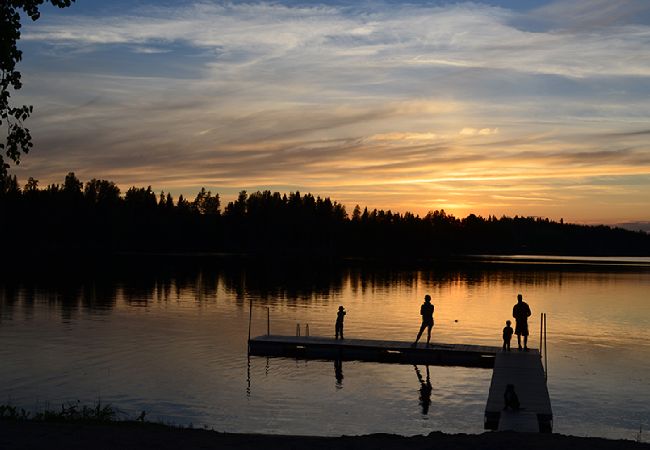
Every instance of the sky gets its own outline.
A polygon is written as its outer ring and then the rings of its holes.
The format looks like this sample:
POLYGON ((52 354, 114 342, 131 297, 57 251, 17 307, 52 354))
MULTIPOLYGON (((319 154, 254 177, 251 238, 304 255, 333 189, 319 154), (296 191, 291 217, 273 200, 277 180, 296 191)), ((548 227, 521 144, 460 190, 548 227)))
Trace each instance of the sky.
POLYGON ((193 197, 201 187, 220 193, 224 201, 232 200, 240 190, 300 191, 333 198, 351 209, 356 205, 422 214, 439 208, 462 218, 468 214, 540 216, 580 223, 649 222, 650 216, 650 4, 647 0, 416 1, 228 2, 217 1, 79 0, 68 10, 43 6, 41 20, 25 23, 20 43, 24 86, 13 98, 36 107, 28 123, 36 146, 14 171, 23 182, 31 175, 43 184, 60 183, 71 170, 83 181, 97 177, 116 181, 124 191, 133 185, 193 197))

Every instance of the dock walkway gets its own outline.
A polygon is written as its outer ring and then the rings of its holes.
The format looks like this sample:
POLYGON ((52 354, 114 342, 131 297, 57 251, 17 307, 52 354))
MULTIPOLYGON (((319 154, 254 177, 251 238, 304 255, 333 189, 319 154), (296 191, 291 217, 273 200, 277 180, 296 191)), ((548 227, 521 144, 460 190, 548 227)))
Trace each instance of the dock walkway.
POLYGON ((379 340, 353 339, 336 340, 332 338, 312 336, 289 336, 267 335, 254 338, 249 341, 249 354, 255 356, 269 356, 292 357, 310 359, 355 360, 386 363, 443 365, 488 368, 494 368, 485 413, 484 428, 494 430, 505 430, 543 432, 552 432, 553 418, 548 390, 539 351, 535 349, 525 352, 521 351, 503 352, 500 347, 473 345, 433 343, 429 346, 421 343, 414 348, 410 342, 379 340), (516 411, 504 411, 504 392, 508 384, 513 384, 522 409, 516 411))
POLYGON ((485 413, 485 429, 500 430, 531 431, 551 432, 553 419, 551 405, 544 372, 539 352, 535 348, 527 352, 520 351, 502 352, 497 353, 494 366, 485 413), (508 384, 512 384, 520 402, 520 411, 504 411, 504 393, 508 384))
POLYGON ((433 343, 427 348, 426 344, 420 343, 414 348, 410 342, 379 340, 351 339, 336 340, 332 338, 311 336, 287 336, 267 335, 254 338, 249 341, 249 351, 251 355, 260 356, 281 356, 323 359, 359 360, 364 361, 409 364, 451 365, 489 368, 493 367, 496 354, 500 349, 496 347, 473 345, 433 343))

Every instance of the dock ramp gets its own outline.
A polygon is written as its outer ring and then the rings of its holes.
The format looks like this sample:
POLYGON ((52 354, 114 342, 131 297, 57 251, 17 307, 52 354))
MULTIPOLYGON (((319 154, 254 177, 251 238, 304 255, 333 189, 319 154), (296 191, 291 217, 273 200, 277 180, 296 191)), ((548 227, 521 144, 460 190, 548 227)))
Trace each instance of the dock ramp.
POLYGON ((484 429, 495 430, 531 431, 552 432, 553 418, 550 400, 544 371, 538 349, 530 349, 530 351, 522 351, 498 352, 496 356, 485 413, 484 429), (520 409, 516 411, 504 410, 505 401, 504 396, 507 384, 512 384, 520 403, 520 409))

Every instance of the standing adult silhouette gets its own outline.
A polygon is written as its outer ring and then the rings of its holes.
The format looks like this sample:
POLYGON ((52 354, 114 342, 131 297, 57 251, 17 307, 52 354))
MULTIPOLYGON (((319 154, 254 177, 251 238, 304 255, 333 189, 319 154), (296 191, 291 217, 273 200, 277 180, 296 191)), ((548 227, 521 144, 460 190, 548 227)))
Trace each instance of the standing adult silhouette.
POLYGON ((529 333, 527 320, 531 313, 529 305, 523 301, 522 295, 518 293, 518 302, 514 305, 512 314, 516 321, 515 333, 517 336, 518 344, 518 348, 522 350, 521 340, 521 336, 524 336, 524 350, 528 351, 527 342, 529 333))
POLYGON ((422 323, 419 331, 416 338, 415 342, 413 343, 413 347, 417 346, 417 344, 425 328, 429 329, 428 330, 427 339, 427 346, 430 346, 431 331, 434 324, 433 316, 434 310, 434 306, 431 302, 431 297, 427 294, 424 299, 424 303, 422 304, 420 309, 420 313, 422 317, 422 323))

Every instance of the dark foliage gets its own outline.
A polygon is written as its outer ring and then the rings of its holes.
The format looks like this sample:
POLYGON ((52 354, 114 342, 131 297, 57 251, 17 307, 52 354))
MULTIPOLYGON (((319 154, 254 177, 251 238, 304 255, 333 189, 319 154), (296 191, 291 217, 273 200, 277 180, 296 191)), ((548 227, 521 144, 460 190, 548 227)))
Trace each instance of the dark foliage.
MULTIPOLYGON (((22 153, 28 153, 32 146, 30 131, 22 124, 32 113, 33 107, 28 105, 12 106, 10 102, 11 90, 18 90, 22 87, 21 73, 16 70, 16 65, 22 58, 22 53, 17 47, 17 43, 21 36, 21 11, 34 21, 40 17, 39 7, 44 4, 46 0, 0 0, 0 125, 4 133, 3 139, 0 143, 0 175, 4 175, 9 165, 4 156, 18 164, 22 153)), ((60 8, 69 7, 74 0, 47 0, 51 4, 60 8)))
POLYGON ((211 252, 324 257, 354 256, 404 258, 425 258, 460 254, 646 255, 650 255, 650 234, 617 228, 568 224, 532 217, 482 217, 471 214, 461 220, 442 211, 433 211, 422 217, 409 213, 401 214, 389 211, 355 208, 350 218, 344 206, 332 200, 298 192, 287 195, 269 191, 249 193, 243 191, 221 211, 220 197, 202 189, 192 202, 180 196, 176 203, 168 192, 156 195, 152 189, 132 187, 122 196, 119 188, 111 181, 92 179, 84 184, 71 172, 66 177, 63 185, 50 185, 43 189, 31 177, 22 190, 14 176, 0 177, 0 233, 6 253, 23 254, 50 253, 63 254, 131 252, 211 252))

